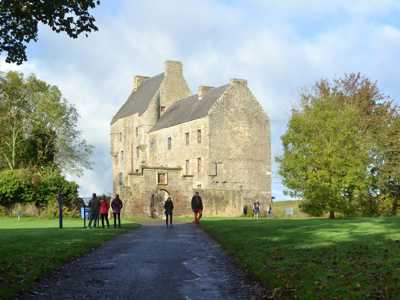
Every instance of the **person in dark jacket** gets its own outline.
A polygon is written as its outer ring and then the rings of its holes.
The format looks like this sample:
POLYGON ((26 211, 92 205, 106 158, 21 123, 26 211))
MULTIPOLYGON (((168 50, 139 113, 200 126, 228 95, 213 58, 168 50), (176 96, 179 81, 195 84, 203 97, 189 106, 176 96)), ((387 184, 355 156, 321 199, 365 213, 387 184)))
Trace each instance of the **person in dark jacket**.
POLYGON ((116 196, 112 201, 111 206, 113 213, 114 227, 117 227, 117 218, 118 220, 118 227, 121 227, 120 213, 123 206, 123 204, 117 193, 116 196))
POLYGON ((92 198, 89 203, 90 213, 89 223, 88 225, 90 229, 93 221, 93 226, 96 227, 99 216, 99 212, 100 204, 99 200, 96 195, 96 193, 93 193, 92 198))
POLYGON ((194 215, 194 222, 195 224, 199 224, 200 223, 200 219, 202 216, 203 206, 202 199, 199 194, 199 192, 195 192, 195 194, 192 198, 191 204, 194 215))
POLYGON ((168 197, 164 205, 165 212, 166 218, 166 225, 168 228, 168 219, 169 221, 169 225, 172 226, 172 218, 174 206, 172 201, 171 197, 168 197))

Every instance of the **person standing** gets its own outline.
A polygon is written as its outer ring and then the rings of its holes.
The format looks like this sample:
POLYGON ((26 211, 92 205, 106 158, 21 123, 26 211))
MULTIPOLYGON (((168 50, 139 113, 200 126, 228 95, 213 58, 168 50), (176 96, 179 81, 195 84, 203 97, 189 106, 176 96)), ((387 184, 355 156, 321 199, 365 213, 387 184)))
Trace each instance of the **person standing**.
POLYGON ((96 195, 96 193, 93 193, 92 198, 89 203, 90 213, 89 223, 88 225, 90 229, 93 221, 93 225, 96 229, 98 219, 99 217, 99 211, 100 205, 99 200, 96 195))
POLYGON ((121 226, 120 213, 123 206, 123 204, 117 193, 116 196, 113 200, 112 199, 111 206, 113 212, 114 228, 116 228, 117 226, 117 218, 118 220, 118 227, 122 227, 121 226))
POLYGON ((101 201, 100 204, 100 213, 102 226, 103 228, 105 227, 104 220, 105 218, 107 225, 108 229, 109 227, 108 213, 109 211, 110 205, 107 199, 106 200, 106 196, 103 196, 101 201))
POLYGON ((254 218, 258 220, 259 219, 260 209, 260 203, 258 202, 254 202, 253 205, 253 214, 254 218))
POLYGON ((174 206, 171 197, 168 197, 164 205, 165 212, 166 218, 166 225, 168 228, 168 222, 169 220, 169 225, 172 226, 172 218, 174 206))
POLYGON ((194 213, 194 222, 195 224, 199 224, 200 223, 200 219, 202 216, 203 206, 202 199, 199 194, 199 192, 195 192, 195 194, 192 198, 191 204, 193 213, 194 213))

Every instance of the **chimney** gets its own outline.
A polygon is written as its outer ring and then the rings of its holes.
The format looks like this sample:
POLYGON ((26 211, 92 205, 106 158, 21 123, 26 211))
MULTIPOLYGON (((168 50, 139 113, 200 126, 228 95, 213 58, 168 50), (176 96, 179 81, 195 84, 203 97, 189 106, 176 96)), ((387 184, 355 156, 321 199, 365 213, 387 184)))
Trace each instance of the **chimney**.
POLYGON ((138 89, 143 82, 145 80, 149 78, 148 76, 147 76, 138 75, 134 76, 133 88, 135 92, 138 89))
POLYGON ((214 87, 210 86, 199 86, 198 89, 198 99, 201 100, 206 93, 211 89, 214 87))
POLYGON ((239 85, 241 85, 247 87, 247 80, 243 79, 232 78, 231 80, 230 78, 230 86, 239 85))
POLYGON ((167 60, 165 63, 165 74, 166 76, 175 74, 179 74, 182 75, 182 63, 179 61, 167 60))

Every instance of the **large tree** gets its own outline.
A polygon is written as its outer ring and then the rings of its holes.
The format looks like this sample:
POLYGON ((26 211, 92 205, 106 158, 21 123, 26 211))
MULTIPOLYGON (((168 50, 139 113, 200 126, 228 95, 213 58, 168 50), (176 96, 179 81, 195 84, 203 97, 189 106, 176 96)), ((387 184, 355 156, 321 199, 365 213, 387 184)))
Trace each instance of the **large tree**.
POLYGON ((95 20, 93 16, 88 12, 101 2, 97 0, 0 0, 0 53, 7 52, 6 62, 14 62, 19 64, 27 60, 26 51, 27 44, 32 41, 37 41, 38 35, 39 24, 44 24, 57 33, 64 32, 71 38, 76 38, 83 33, 87 35, 88 32, 96 31, 95 20))
POLYGON ((332 219, 337 211, 345 215, 352 215, 356 214, 371 215, 378 214, 380 209, 380 202, 391 190, 392 200, 396 192, 398 173, 394 175, 395 161, 398 156, 399 139, 392 139, 398 132, 395 126, 388 126, 389 123, 397 124, 394 119, 396 108, 391 102, 380 93, 375 83, 357 74, 350 74, 341 79, 332 81, 322 80, 316 83, 312 90, 302 93, 300 108, 294 109, 286 132, 282 137, 284 152, 282 156, 277 159, 280 164, 280 173, 283 178, 283 182, 289 189, 290 195, 304 198, 303 209, 312 214, 319 215, 329 212, 332 219), (387 143, 392 144, 389 152, 387 143), (384 174, 390 174, 385 179, 384 174))
POLYGON ((68 103, 56 86, 52 86, 38 79, 33 74, 25 79, 21 73, 9 72, 1 75, 0 86, 0 140, 0 165, 9 169, 54 167, 69 172, 81 172, 83 168, 90 168, 89 157, 92 149, 82 137, 77 125, 79 115, 74 106, 68 103))

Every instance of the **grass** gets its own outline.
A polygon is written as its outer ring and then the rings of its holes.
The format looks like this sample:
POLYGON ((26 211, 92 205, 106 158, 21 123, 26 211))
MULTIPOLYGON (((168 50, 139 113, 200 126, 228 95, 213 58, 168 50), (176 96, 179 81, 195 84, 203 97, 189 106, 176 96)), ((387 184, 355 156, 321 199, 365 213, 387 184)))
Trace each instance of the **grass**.
POLYGON ((209 233, 247 270, 266 287, 268 296, 272 299, 400 299, 400 218, 364 218, 335 220, 321 219, 279 219, 255 221, 241 218, 242 219, 207 219, 202 221, 202 228, 209 233))
POLYGON ((58 229, 58 220, 54 220, 23 217, 19 222, 16 218, 0 217, 0 299, 13 299, 19 293, 28 291, 33 285, 37 281, 58 268, 67 262, 88 252, 117 235, 139 226, 140 225, 134 223, 124 224, 121 229, 92 229, 90 230, 82 228, 83 222, 79 219, 68 219, 64 220, 64 229, 58 229))

